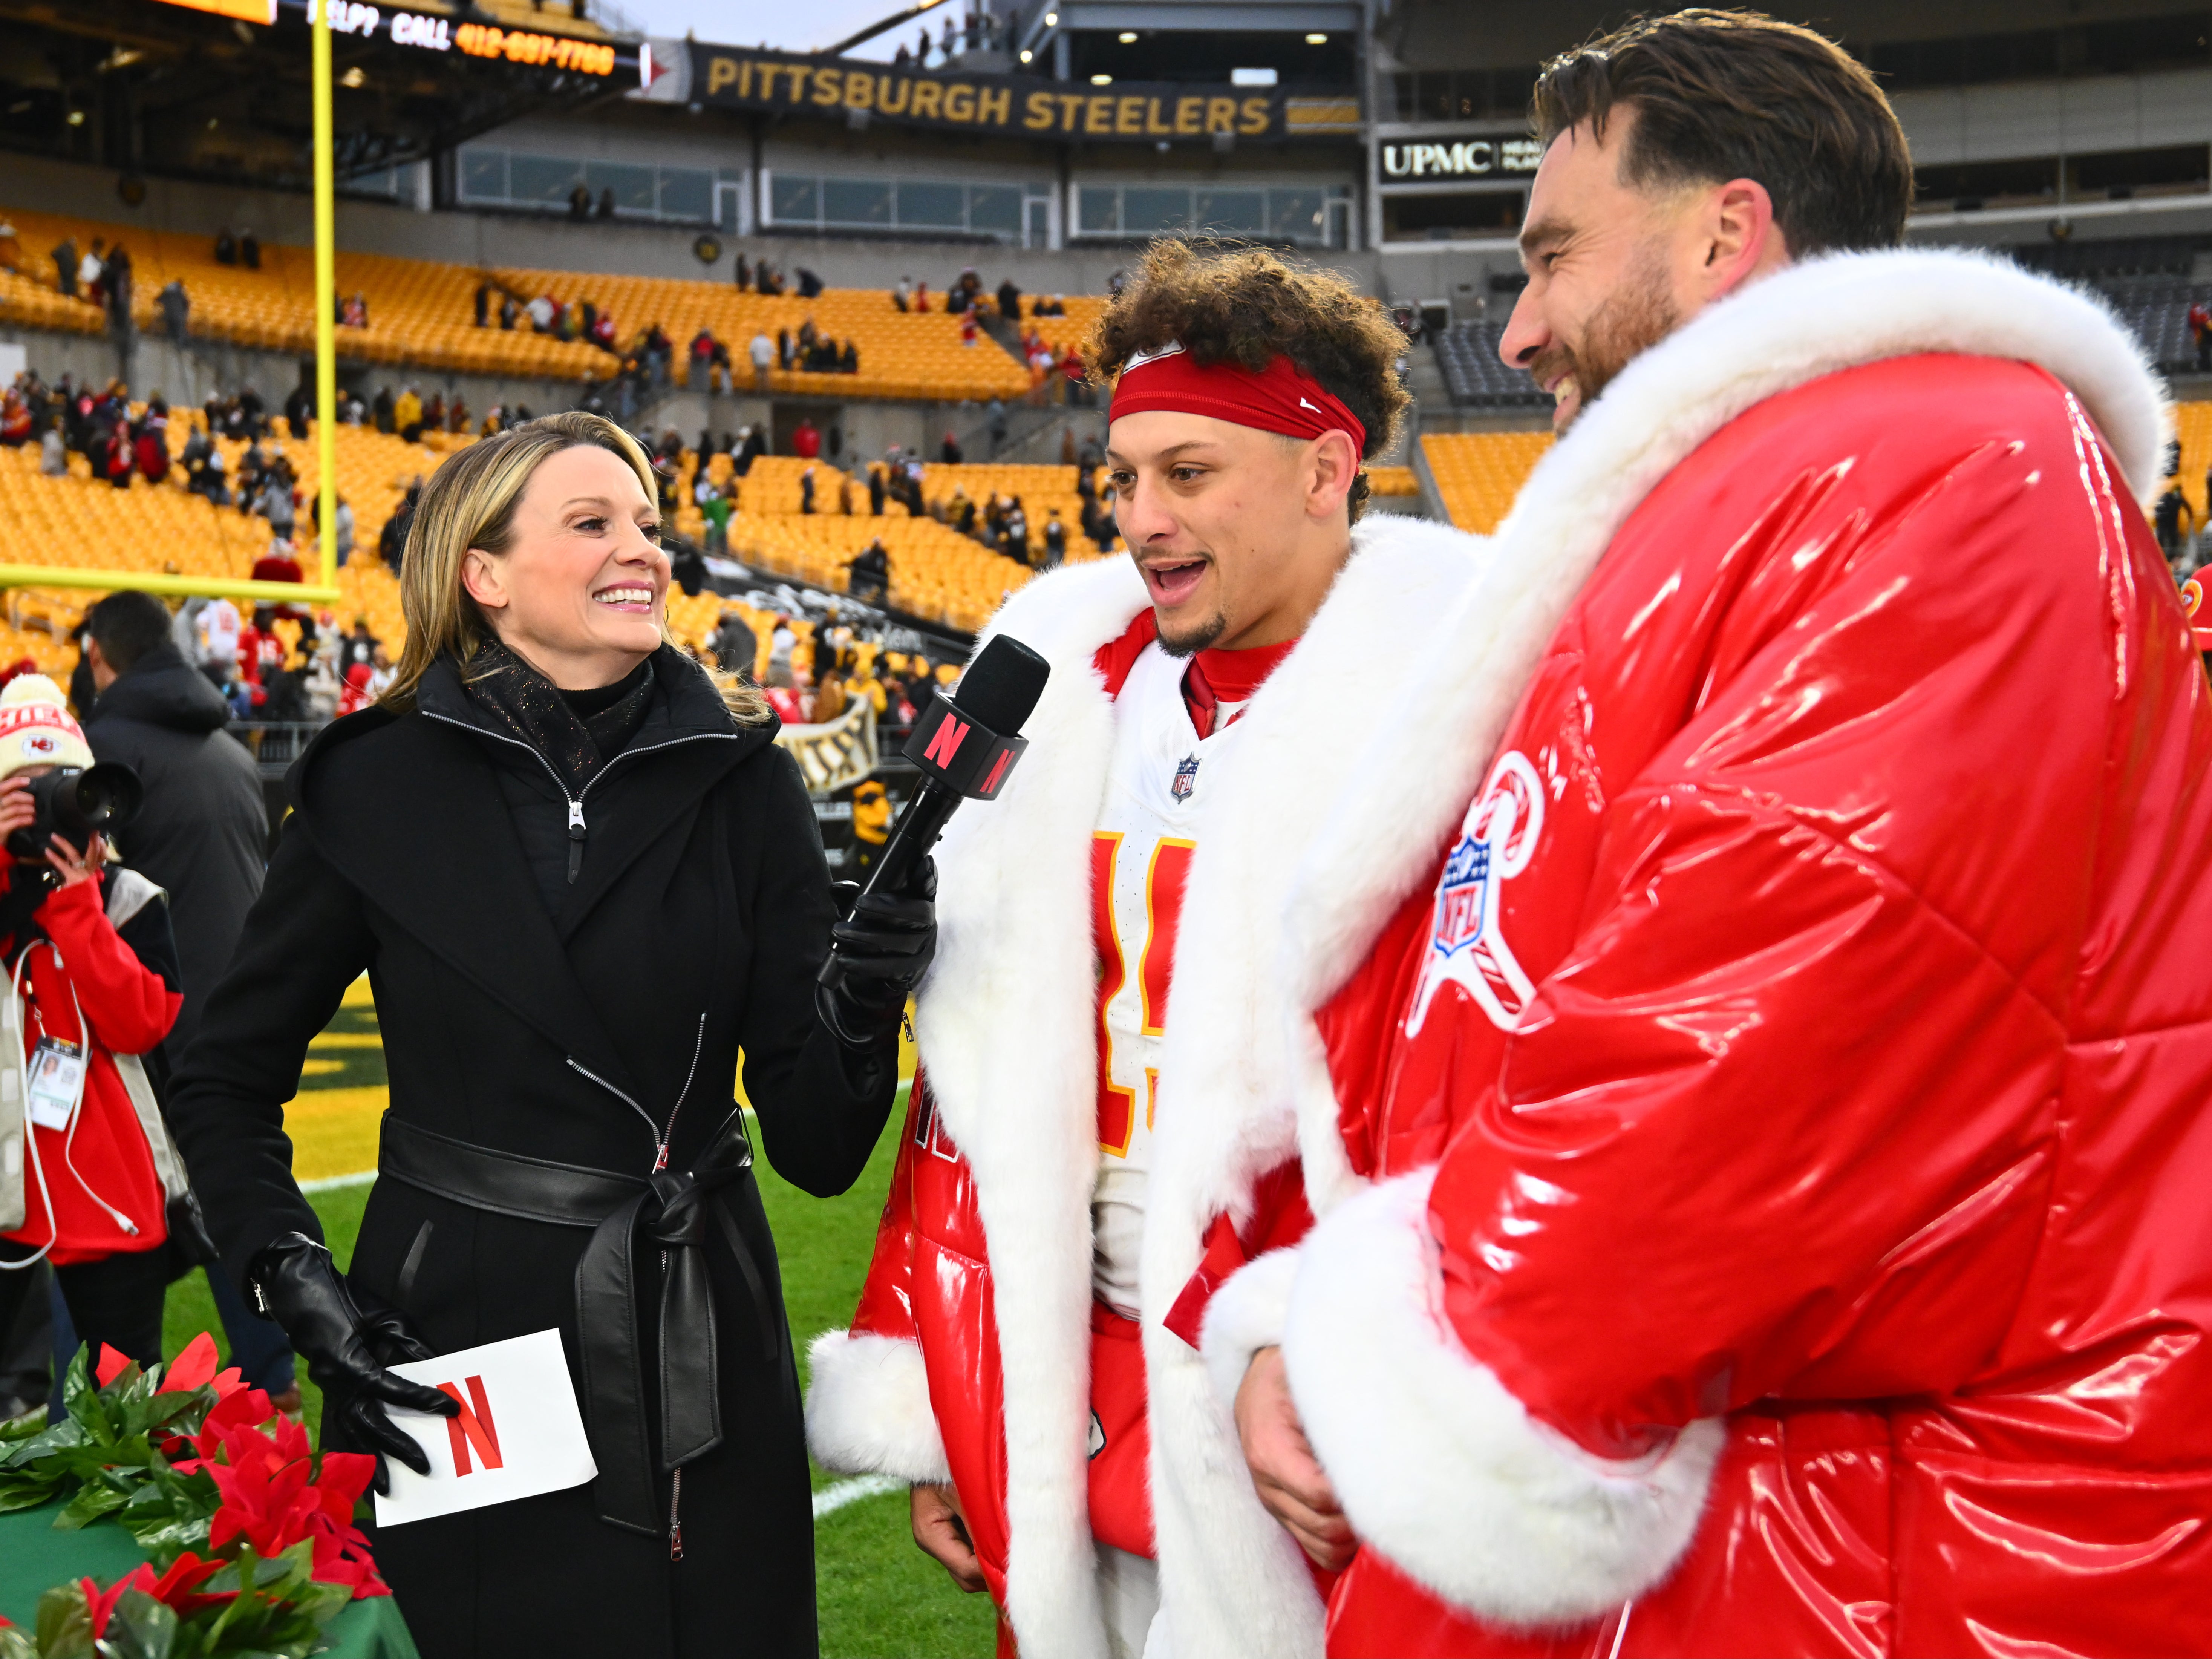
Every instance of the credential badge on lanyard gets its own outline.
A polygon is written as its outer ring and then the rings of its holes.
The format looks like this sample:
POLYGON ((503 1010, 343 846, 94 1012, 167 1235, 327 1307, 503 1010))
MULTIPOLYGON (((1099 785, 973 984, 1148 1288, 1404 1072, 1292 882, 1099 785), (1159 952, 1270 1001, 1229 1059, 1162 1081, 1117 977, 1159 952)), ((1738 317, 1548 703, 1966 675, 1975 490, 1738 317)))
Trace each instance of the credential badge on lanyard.
POLYGON ((28 1062, 27 1099, 29 1115, 36 1125, 57 1131, 67 1131, 81 1105, 85 1085, 88 1060, 81 1046, 52 1036, 41 1036, 28 1062))

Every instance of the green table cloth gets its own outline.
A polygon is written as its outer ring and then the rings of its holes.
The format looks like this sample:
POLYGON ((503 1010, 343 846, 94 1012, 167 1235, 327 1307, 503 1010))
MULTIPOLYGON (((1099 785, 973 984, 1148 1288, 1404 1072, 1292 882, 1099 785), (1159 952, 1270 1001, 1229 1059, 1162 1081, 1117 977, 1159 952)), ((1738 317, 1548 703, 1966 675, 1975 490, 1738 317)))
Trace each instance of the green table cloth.
MULTIPOLYGON (((38 1600, 46 1589, 69 1580, 88 1576, 105 1586, 146 1559, 144 1553, 124 1528, 108 1522, 76 1531, 57 1532, 52 1524, 64 1505, 58 1499, 38 1509, 0 1515, 0 1614, 27 1628, 34 1623, 38 1600)), ((418 1651, 394 1598, 386 1596, 354 1601, 325 1629, 330 1645, 322 1651, 338 1659, 418 1659, 418 1651)))

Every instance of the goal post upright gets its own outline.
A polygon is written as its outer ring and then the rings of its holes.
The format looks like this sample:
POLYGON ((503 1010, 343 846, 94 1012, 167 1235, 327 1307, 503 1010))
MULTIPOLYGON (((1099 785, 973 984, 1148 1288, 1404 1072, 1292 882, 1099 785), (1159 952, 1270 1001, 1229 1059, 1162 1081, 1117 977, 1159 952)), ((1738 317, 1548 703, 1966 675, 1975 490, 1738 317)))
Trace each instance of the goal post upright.
POLYGON ((313 170, 316 292, 316 433, 319 464, 318 513, 320 586, 333 590, 337 586, 336 391, 335 332, 336 315, 333 112, 330 26, 326 0, 309 0, 313 23, 313 170))

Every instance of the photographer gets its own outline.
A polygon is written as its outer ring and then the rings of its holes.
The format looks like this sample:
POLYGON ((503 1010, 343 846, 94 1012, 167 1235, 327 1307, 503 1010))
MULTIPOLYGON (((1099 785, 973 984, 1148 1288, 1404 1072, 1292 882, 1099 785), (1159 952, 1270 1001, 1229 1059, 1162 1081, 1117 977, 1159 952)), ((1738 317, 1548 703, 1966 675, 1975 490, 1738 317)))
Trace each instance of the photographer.
POLYGON ((526 423, 458 453, 427 483, 404 555, 405 653, 379 704, 329 726, 291 774, 297 807, 178 1082, 172 1112, 228 1267, 285 1328, 326 1393, 325 1444, 429 1464, 386 1407, 452 1413, 447 1397, 390 1375, 385 1365, 558 1328, 599 1471, 593 1483, 381 1531, 377 1559, 414 1624, 446 1652, 781 1654, 815 1650, 812 1517, 793 1357, 744 1118, 729 1096, 739 1059, 768 1153, 784 1176, 817 1195, 839 1194, 861 1173, 893 1102, 902 1007, 934 945, 929 898, 866 899, 841 923, 804 784, 757 690, 712 681, 664 632, 670 576, 649 458, 612 422, 575 411, 526 423), (343 1276, 293 1178, 283 1119, 307 1047, 362 970, 371 977, 392 1085, 375 1185, 343 1276), (817 988, 836 930, 834 988, 817 988))
POLYGON ((10 1328, 35 1275, 22 1271, 40 1258, 50 1261, 81 1340, 107 1345, 145 1365, 161 1360, 162 1304, 172 1267, 163 1170, 177 1167, 142 1060, 166 1037, 182 1001, 165 897, 144 876, 105 864, 103 842, 88 835, 82 847, 57 833, 38 840, 40 814, 31 786, 58 768, 89 768, 94 760, 57 685, 41 675, 21 675, 0 692, 0 832, 9 853, 0 890, 0 959, 10 976, 0 996, 21 996, 21 1048, 0 1051, 0 1066, 21 1069, 0 1098, 0 1331, 10 1328))
MULTIPOLYGON (((172 618, 160 600, 143 592, 126 590, 109 595, 88 611, 85 657, 98 696, 83 725, 96 758, 129 765, 144 785, 144 804, 118 838, 122 857, 167 895, 184 1004, 161 1051, 173 1071, 192 1039, 205 999, 232 957, 249 908, 260 889, 269 836, 261 781, 253 756, 224 728, 230 716, 222 695, 186 662, 172 638, 172 618)), ((252 1385, 266 1390, 283 1409, 296 1410, 300 1402, 292 1355, 279 1331, 250 1314, 225 1276, 217 1271, 209 1279, 236 1362, 252 1385)))

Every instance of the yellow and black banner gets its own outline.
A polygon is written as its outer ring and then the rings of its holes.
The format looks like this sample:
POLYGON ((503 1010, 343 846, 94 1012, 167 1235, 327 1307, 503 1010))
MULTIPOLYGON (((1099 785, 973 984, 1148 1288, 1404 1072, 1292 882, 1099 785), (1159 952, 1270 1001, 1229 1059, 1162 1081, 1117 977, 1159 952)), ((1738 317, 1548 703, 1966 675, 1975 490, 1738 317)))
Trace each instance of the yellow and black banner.
POLYGON ((1045 139, 1203 143, 1224 132, 1243 141, 1280 139, 1287 131, 1281 90, 1171 82, 1118 83, 1100 87, 1012 75, 914 71, 854 58, 811 57, 695 43, 691 43, 690 99, 723 107, 827 116, 863 110, 872 119, 939 130, 1012 135, 1045 139))
POLYGON ((862 698, 851 703, 838 720, 824 724, 784 726, 775 740, 796 759, 810 793, 823 794, 865 779, 875 769, 878 757, 872 705, 862 698))

